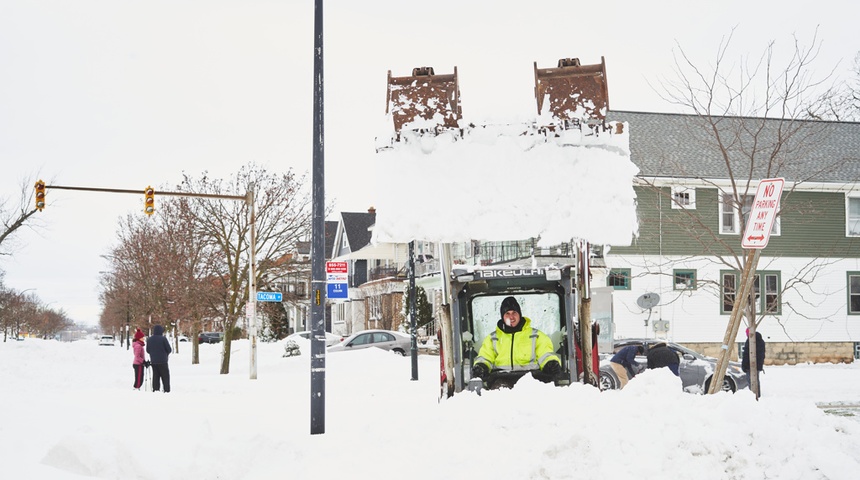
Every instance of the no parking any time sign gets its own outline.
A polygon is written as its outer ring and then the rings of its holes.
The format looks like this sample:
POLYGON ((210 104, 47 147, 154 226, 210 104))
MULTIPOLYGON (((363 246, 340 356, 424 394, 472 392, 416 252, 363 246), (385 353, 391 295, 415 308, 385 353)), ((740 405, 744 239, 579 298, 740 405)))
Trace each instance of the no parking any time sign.
POLYGON ((763 249, 767 245, 777 213, 780 199, 784 184, 784 178, 762 180, 759 184, 742 240, 742 249, 763 249))

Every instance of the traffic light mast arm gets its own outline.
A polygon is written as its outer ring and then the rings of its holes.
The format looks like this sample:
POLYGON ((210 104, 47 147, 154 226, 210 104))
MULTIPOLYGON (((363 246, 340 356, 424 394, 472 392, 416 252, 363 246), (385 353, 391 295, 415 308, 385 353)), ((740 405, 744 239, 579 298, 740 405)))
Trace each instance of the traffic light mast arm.
MULTIPOLYGON (((88 191, 112 193, 129 193, 138 195, 142 192, 138 189, 114 189, 108 188, 86 187, 51 185, 45 185, 46 189, 74 190, 81 191, 88 191)), ((175 192, 169 192, 159 191, 158 195, 171 196, 207 198, 212 198, 229 199, 246 201, 248 195, 229 195, 215 194, 197 193, 175 192)))

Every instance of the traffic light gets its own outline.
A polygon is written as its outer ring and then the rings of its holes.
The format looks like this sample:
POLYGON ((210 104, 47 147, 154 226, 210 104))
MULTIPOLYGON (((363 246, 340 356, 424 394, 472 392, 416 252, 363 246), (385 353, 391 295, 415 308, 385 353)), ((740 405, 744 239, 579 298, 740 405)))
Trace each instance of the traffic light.
POLYGON ((149 186, 144 190, 145 196, 145 204, 144 211, 147 215, 151 215, 155 212, 154 203, 154 197, 155 193, 153 187, 149 186))
POLYGON ((38 180, 35 184, 35 206, 37 210, 42 211, 45 206, 45 184, 42 180, 38 180))

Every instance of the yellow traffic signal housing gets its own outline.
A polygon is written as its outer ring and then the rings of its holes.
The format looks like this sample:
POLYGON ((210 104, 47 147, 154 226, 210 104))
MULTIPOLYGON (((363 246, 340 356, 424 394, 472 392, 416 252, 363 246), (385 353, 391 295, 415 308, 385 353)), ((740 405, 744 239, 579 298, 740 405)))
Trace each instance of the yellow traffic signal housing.
POLYGON ((46 190, 45 184, 42 180, 38 180, 35 184, 35 206, 37 210, 42 211, 46 205, 45 200, 45 196, 46 190))
POLYGON ((151 215, 155 212, 154 201, 154 197, 155 193, 154 190, 150 185, 144 190, 145 196, 145 202, 144 211, 147 215, 151 215))

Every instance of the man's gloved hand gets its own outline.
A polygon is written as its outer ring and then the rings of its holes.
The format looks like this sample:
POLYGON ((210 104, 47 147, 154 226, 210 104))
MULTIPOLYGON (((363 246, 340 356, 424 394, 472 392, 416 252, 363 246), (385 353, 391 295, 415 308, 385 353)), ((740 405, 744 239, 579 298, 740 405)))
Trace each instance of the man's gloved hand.
POLYGON ((551 375, 556 375, 561 373, 561 366, 559 362, 555 360, 549 360, 544 366, 542 370, 545 373, 551 375))
POLYGON ((472 372, 472 376, 483 379, 489 374, 489 370, 487 366, 482 363, 478 363, 473 367, 472 372))
POLYGON ((146 367, 150 367, 151 364, 149 360, 147 360, 144 362, 144 366, 146 367))

